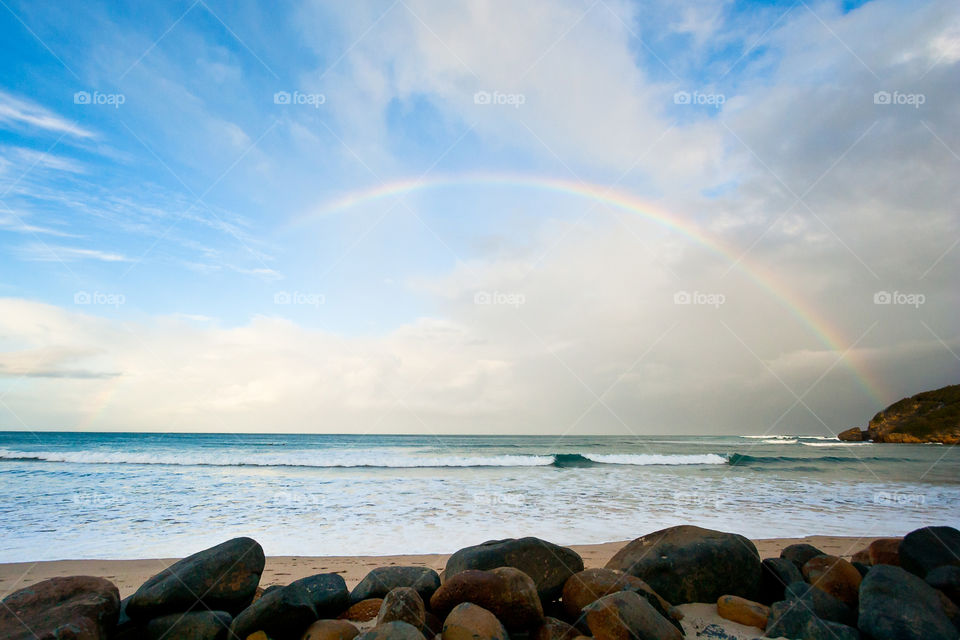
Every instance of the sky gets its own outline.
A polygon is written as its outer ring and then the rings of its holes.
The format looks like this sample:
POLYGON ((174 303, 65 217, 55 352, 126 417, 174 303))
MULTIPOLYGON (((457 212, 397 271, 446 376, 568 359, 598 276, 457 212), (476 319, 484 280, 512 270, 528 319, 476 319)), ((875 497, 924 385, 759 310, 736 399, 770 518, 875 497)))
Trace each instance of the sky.
POLYGON ((519 434, 804 433, 826 435, 866 423, 875 412, 906 395, 960 382, 960 120, 960 9, 954 0, 842 2, 621 1, 617 0, 266 2, 199 0, 137 3, 0 0, 0 428, 29 430, 519 434))

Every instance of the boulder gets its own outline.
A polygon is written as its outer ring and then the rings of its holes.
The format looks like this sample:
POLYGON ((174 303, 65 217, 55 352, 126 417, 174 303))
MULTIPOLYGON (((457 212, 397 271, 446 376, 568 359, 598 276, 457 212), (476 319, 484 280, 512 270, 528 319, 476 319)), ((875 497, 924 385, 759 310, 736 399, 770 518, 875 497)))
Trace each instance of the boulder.
POLYGON ((339 620, 323 619, 312 623, 306 630, 300 640, 352 640, 360 633, 356 626, 349 622, 344 620, 339 620))
POLYGON ((442 629, 442 640, 510 640, 504 627, 493 613, 477 605, 465 601, 453 608, 444 621, 442 629))
POLYGON ((714 602, 722 595, 731 594, 754 599, 759 589, 761 572, 759 555, 753 543, 743 536, 686 525, 662 530, 634 540, 622 549, 607 563, 606 568, 623 571, 640 578, 665 599, 674 604, 693 602, 714 602))
POLYGON ((761 585, 758 599, 761 603, 770 604, 784 599, 784 591, 786 586, 794 582, 803 582, 803 577, 801 572, 790 559, 782 558, 769 558, 762 561, 761 566, 761 585))
POLYGON ((390 566, 376 568, 369 572, 353 590, 350 594, 350 603, 356 603, 369 598, 381 598, 394 588, 401 587, 411 587, 416 589, 423 601, 428 602, 433 593, 441 584, 440 578, 436 571, 427 567, 413 566, 390 566))
POLYGON ((797 569, 802 571, 803 565, 812 558, 821 555, 826 555, 822 551, 812 545, 804 543, 800 543, 787 546, 781 552, 780 557, 791 561, 795 565, 797 569))
POLYGON ((275 590, 269 591, 235 617, 230 631, 239 638, 244 638, 257 631, 263 631, 273 640, 299 640, 305 631, 317 618, 311 599, 311 595, 303 585, 292 584, 275 590))
POLYGON ((148 580, 132 595, 126 608, 127 614, 134 619, 149 619, 171 613, 190 611, 195 608, 217 611, 226 611, 234 616, 250 604, 255 594, 265 561, 263 550, 257 542, 249 538, 236 538, 192 555, 177 562, 148 580))
POLYGON ((508 631, 525 631, 537 626, 543 618, 543 609, 534 584, 531 578, 521 571, 512 567, 500 567, 490 571, 466 570, 446 579, 444 583, 433 595, 430 602, 430 609, 439 616, 445 616, 457 605, 464 602, 474 603, 490 611, 504 624, 508 631))
POLYGON ((899 546, 902 540, 901 538, 881 538, 871 542, 867 549, 868 561, 864 564, 875 565, 884 564, 896 566, 900 566, 899 557, 899 546))
POLYGON ((573 640, 580 636, 580 632, 573 626, 561 620, 551 617, 545 617, 540 625, 531 635, 531 640, 573 640))
POLYGON ((833 596, 851 608, 857 608, 858 594, 862 577, 860 573, 850 562, 836 556, 822 555, 810 559, 804 565, 802 571, 805 580, 813 586, 833 596))
POLYGON ((948 565, 936 568, 926 574, 926 582, 936 589, 942 592, 956 604, 960 605, 960 567, 948 565))
POLYGON ((146 624, 146 632, 145 637, 151 640, 227 640, 232 619, 228 612, 192 611, 187 613, 175 613, 153 619, 146 624))
POLYGON ((724 618, 742 624, 765 629, 770 613, 770 608, 762 604, 732 595, 720 596, 717 602, 717 610, 719 615, 724 618))
POLYGON ((839 441, 858 442, 868 440, 868 433, 866 430, 862 430, 858 427, 853 427, 836 434, 839 441))
POLYGON ((425 621, 425 607, 423 601, 417 591, 411 587, 397 587, 390 591, 383 599, 377 618, 377 626, 394 621, 403 621, 419 629, 423 628, 425 621))
POLYGON ((835 622, 824 620, 818 617, 802 602, 798 600, 775 602, 770 609, 770 615, 766 629, 766 637, 773 638, 787 638, 807 640, 860 640, 861 636, 858 630, 852 627, 835 622))
POLYGON ((76 640, 104 640, 112 634, 118 619, 120 600, 117 587, 107 580, 101 578, 85 576, 73 576, 48 579, 21 589, 5 597, 0 608, 0 638, 7 640, 76 640))
POLYGON ((544 603, 560 597, 564 584, 570 576, 584 569, 582 558, 574 551, 534 537, 528 537, 519 539, 508 539, 488 542, 459 550, 448 559, 444 572, 446 580, 465 570, 487 570, 505 566, 517 568, 531 577, 536 585, 539 596, 544 603))
POLYGON ((297 580, 290 584, 302 586, 309 593, 311 602, 318 617, 323 618, 333 617, 344 611, 350 604, 349 593, 344 580, 339 574, 332 573, 318 574, 297 580))
POLYGON ((584 570, 570 577, 564 586, 562 598, 564 613, 570 621, 577 621, 577 626, 584 626, 583 622, 578 620, 584 607, 602 597, 618 591, 632 591, 644 598, 662 615, 673 622, 678 629, 682 628, 668 612, 673 607, 642 580, 634 576, 610 569, 596 568, 584 570))
POLYGON ((787 586, 784 595, 785 601, 802 600, 804 606, 821 619, 849 626, 856 625, 856 615, 855 611, 833 596, 804 582, 797 582, 787 586))
POLYGON ((870 565, 871 563, 869 548, 863 548, 852 555, 850 560, 852 564, 861 563, 861 564, 870 565))
POLYGON ((423 634, 416 628, 407 623, 400 621, 393 621, 369 630, 357 636, 357 640, 426 640, 423 634))
POLYGON ((646 600, 634 592, 621 591, 603 597, 588 605, 584 610, 586 620, 592 635, 597 640, 682 640, 684 636, 646 600))
POLYGON ((360 623, 367 622, 376 618, 382 605, 383 600, 380 598, 370 598, 352 605, 339 615, 337 619, 341 619, 360 623))
POLYGON ((923 579, 929 571, 942 566, 960 566, 960 531, 952 527, 942 526, 920 528, 910 533, 901 541, 898 549, 900 566, 923 579))
POLYGON ((862 632, 875 640, 957 640, 958 632, 945 612, 937 591, 915 575, 901 568, 882 564, 871 569, 861 585, 860 598, 859 626, 862 632))

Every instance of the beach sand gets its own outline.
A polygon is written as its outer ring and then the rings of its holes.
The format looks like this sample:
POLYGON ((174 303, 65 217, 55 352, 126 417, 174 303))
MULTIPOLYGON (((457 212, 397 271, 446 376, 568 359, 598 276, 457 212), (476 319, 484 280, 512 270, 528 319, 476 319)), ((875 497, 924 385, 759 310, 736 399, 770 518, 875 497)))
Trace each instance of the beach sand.
MULTIPOLYGON (((143 582, 175 561, 175 559, 143 559, 139 560, 69 560, 0 564, 0 597, 33 583, 56 576, 85 575, 103 577, 116 583, 122 598, 132 594, 143 582)), ((427 566, 439 571, 443 569, 450 554, 363 556, 332 556, 328 557, 284 556, 268 557, 260 586, 289 583, 297 579, 319 573, 340 573, 351 589, 372 569, 380 566, 401 565, 427 566)), ((762 558, 778 557, 781 549, 791 544, 802 542, 812 544, 826 553, 848 558, 857 551, 867 546, 874 538, 812 536, 803 538, 754 540, 762 558)), ((576 545, 572 547, 581 555, 587 568, 603 567, 610 558, 629 541, 622 541, 591 545, 576 545)))

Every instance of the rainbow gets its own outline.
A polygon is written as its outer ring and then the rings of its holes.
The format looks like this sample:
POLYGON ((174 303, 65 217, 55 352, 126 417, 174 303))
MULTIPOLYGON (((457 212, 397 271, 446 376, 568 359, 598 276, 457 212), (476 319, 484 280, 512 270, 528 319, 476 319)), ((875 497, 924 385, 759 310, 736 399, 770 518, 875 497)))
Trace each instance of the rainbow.
MULTIPOLYGON (((376 187, 349 192, 291 220, 287 226, 295 227, 345 211, 356 206, 420 191, 442 188, 487 186, 542 190, 586 199, 640 216, 678 233, 722 256, 780 303, 825 346, 838 354, 842 354, 851 346, 850 342, 807 302, 803 300, 784 283, 745 256, 743 252, 707 234, 693 222, 666 211, 621 190, 594 184, 561 180, 544 176, 488 173, 467 173, 452 175, 441 175, 418 179, 405 179, 384 183, 376 187)), ((847 357, 846 362, 863 388, 879 405, 889 394, 882 392, 883 384, 872 377, 864 366, 847 357)))

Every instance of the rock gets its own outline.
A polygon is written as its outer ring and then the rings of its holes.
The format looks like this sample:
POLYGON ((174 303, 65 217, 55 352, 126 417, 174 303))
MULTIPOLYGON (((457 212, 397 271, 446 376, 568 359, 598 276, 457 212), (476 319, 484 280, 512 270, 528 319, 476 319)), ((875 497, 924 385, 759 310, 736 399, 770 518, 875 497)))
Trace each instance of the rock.
POLYGON ((797 569, 802 571, 803 565, 812 558, 821 555, 826 555, 822 551, 812 545, 804 543, 800 543, 787 546, 781 552, 780 557, 791 561, 795 565, 797 569))
POLYGON ((737 596, 726 595, 720 597, 717 602, 718 614, 723 618, 746 625, 765 629, 770 613, 769 607, 737 596))
POLYGON ((227 640, 232 618, 228 612, 192 611, 187 613, 176 613, 156 618, 148 622, 146 626, 146 637, 150 640, 227 640))
POLYGON ((339 574, 331 573, 317 574, 294 581, 291 585, 298 585, 304 587, 309 594, 311 602, 318 617, 323 618, 333 617, 344 611, 350 605, 349 593, 344 580, 339 574))
POLYGON ((869 551, 869 548, 863 548, 852 555, 850 560, 852 564, 861 563, 867 565, 871 563, 869 551))
POLYGON ((960 567, 947 565, 934 569, 926 574, 926 582, 934 588, 941 591, 956 604, 960 605, 960 567))
POLYGON ((149 619, 167 614, 192 610, 198 606, 202 609, 217 611, 226 611, 234 615, 250 604, 254 596, 265 562, 263 550, 257 542, 249 538, 236 538, 192 555, 177 562, 145 582, 131 597, 127 607, 127 614, 134 619, 149 619))
POLYGON ((722 595, 731 594, 754 599, 759 588, 761 571, 759 554, 752 542, 742 536, 685 525, 661 530, 634 540, 621 550, 607 563, 606 568, 620 570, 640 578, 665 599, 674 604, 693 602, 714 602, 722 595))
POLYGON ((407 623, 400 621, 393 621, 369 630, 357 636, 357 640, 426 640, 423 634, 416 628, 407 623))
POLYGON ((895 566, 900 566, 899 555, 899 546, 902 540, 901 538, 882 538, 873 541, 867 548, 868 560, 865 564, 874 565, 885 564, 895 566))
POLYGON ((936 590, 919 578, 901 568, 885 565, 881 565, 871 569, 861 585, 859 623, 861 631, 875 640, 957 640, 958 632, 944 611, 936 590))
POLYGON ((802 573, 791 560, 784 558, 769 558, 762 561, 761 566, 761 586, 758 600, 765 604, 771 604, 784 599, 784 591, 787 585, 796 582, 803 582, 802 573))
POLYGON ((423 628, 425 621, 425 606, 417 591, 411 587, 397 587, 390 591, 383 599, 377 618, 377 626, 394 621, 403 621, 419 629, 423 628))
POLYGON ((841 441, 858 442, 868 440, 868 431, 862 430, 858 427, 852 427, 837 434, 837 438, 841 441))
POLYGON ((854 561, 850 564, 861 574, 861 578, 866 575, 870 568, 869 565, 854 561))
POLYGON ((479 606, 465 601, 453 608, 444 622, 442 629, 442 640, 509 640, 506 630, 494 614, 479 606))
POLYGON ((923 392, 896 402, 874 416, 868 424, 868 432, 871 439, 876 442, 900 442, 905 443, 938 442, 951 445, 960 442, 960 385, 952 385, 935 390, 923 392))
POLYGON ((813 586, 833 596, 851 608, 856 608, 858 599, 859 588, 862 578, 860 573, 851 563, 836 556, 822 555, 810 559, 804 565, 802 571, 805 580, 813 586))
POLYGON ((415 588, 424 602, 428 602, 433 593, 441 584, 440 578, 436 571, 427 567, 411 566, 390 566, 377 568, 369 572, 353 590, 350 594, 350 603, 356 603, 369 598, 381 598, 394 588, 401 587, 411 587, 415 588))
POLYGON ((584 610, 586 620, 593 637, 597 640, 683 640, 683 634, 679 631, 646 600, 634 592, 621 591, 603 597, 588 605, 584 610))
POLYGON ((246 640, 271 640, 267 634, 262 631, 258 631, 246 637, 246 640))
POLYGON ((921 528, 910 533, 902 540, 898 549, 900 566, 921 578, 925 578, 928 572, 942 566, 960 566, 960 531, 952 527, 942 526, 921 528))
MULTIPOLYGON (((562 594, 562 602, 565 614, 571 621, 578 620, 584 607, 604 596, 619 591, 632 591, 648 600, 660 614, 672 621, 669 611, 673 606, 664 599, 642 580, 634 576, 609 569, 596 568, 584 570, 570 577, 564 587, 562 594)), ((680 624, 674 624, 680 629, 680 624)))
POLYGON ((806 640, 860 640, 861 636, 857 629, 836 622, 824 620, 818 617, 799 600, 793 600, 774 603, 771 608, 770 615, 766 631, 766 637, 773 638, 792 638, 806 640))
POLYGON ((259 600, 243 611, 235 618, 230 631, 239 638, 244 638, 257 631, 263 631, 273 640, 298 640, 310 624, 318 619, 312 604, 311 595, 303 585, 293 584, 265 593, 259 600))
POLYGON ((383 600, 380 598, 370 598, 352 605, 337 617, 337 618, 356 622, 367 622, 376 618, 382 605, 383 600))
POLYGON ((571 575, 584 569, 583 560, 575 551, 534 537, 519 538, 485 542, 480 545, 460 549, 449 558, 443 575, 448 579, 465 570, 471 569, 484 570, 507 566, 517 568, 531 577, 536 585, 539 596, 544 603, 559 598, 565 583, 571 575))
POLYGON ((805 606, 821 619, 849 626, 856 625, 856 614, 852 609, 833 596, 804 582, 797 582, 787 586, 784 596, 786 601, 803 600, 805 606))
POLYGON ((97 640, 109 638, 117 622, 120 608, 118 588, 106 579, 86 576, 73 576, 48 579, 21 589, 5 597, 0 608, 0 636, 6 640, 97 640))
POLYGON ((551 617, 545 617, 539 627, 531 635, 531 640, 573 640, 580 636, 580 632, 573 626, 561 620, 551 617))
POLYGON ((300 640, 352 640, 360 633, 356 626, 349 622, 344 620, 339 620, 323 619, 312 623, 306 630, 300 640))
POLYGON ((430 611, 425 611, 425 617, 423 626, 421 627, 421 631, 426 638, 431 638, 442 633, 443 621, 430 611))
POLYGON ((470 570, 462 571, 447 579, 431 598, 430 609, 439 616, 445 616, 457 605, 463 602, 471 602, 488 610, 496 616, 509 631, 524 631, 537 626, 543 618, 543 609, 532 579, 521 571, 511 567, 500 567, 490 571, 470 570))

